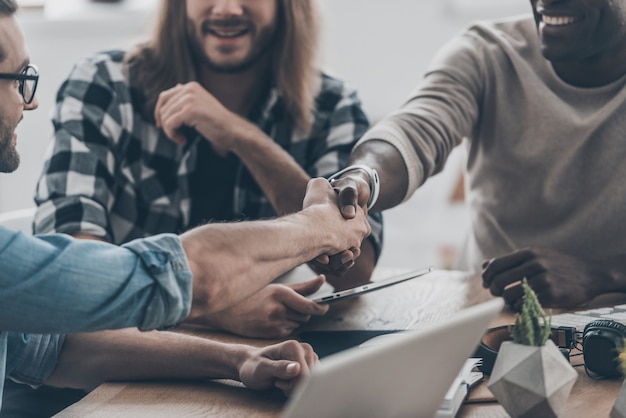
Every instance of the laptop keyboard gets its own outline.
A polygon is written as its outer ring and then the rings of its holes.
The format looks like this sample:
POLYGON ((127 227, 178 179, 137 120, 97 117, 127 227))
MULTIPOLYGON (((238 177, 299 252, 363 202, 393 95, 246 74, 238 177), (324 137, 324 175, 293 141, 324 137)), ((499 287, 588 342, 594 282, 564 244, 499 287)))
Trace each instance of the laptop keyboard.
POLYGON ((616 305, 616 306, 593 309, 571 313, 556 314, 552 316, 551 325, 554 328, 562 326, 575 327, 578 332, 582 333, 587 324, 595 320, 602 319, 613 320, 626 325, 626 304, 616 305))

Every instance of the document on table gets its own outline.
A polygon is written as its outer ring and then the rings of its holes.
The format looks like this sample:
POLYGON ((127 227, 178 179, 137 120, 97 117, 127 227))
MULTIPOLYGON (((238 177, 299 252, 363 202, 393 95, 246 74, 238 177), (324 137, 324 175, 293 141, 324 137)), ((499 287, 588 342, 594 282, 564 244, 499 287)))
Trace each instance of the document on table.
POLYGON ((453 382, 445 396, 443 401, 434 418, 451 418, 455 417, 459 410, 461 405, 469 393, 471 387, 480 381, 483 377, 482 372, 474 370, 476 366, 481 365, 482 358, 468 358, 466 362, 453 382))

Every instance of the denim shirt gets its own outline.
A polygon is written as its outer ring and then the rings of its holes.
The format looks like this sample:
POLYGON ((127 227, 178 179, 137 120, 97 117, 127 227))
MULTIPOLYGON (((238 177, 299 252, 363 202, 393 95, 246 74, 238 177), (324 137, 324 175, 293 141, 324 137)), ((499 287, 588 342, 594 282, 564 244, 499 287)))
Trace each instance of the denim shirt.
POLYGON ((132 241, 120 247, 102 242, 87 240, 77 240, 62 234, 53 234, 34 237, 0 227, 0 393, 6 376, 25 383, 36 384, 43 382, 54 369, 64 338, 62 333, 87 332, 116 328, 137 327, 143 330, 172 327, 188 315, 190 309, 192 276, 179 238, 172 234, 164 234, 141 240, 132 241))

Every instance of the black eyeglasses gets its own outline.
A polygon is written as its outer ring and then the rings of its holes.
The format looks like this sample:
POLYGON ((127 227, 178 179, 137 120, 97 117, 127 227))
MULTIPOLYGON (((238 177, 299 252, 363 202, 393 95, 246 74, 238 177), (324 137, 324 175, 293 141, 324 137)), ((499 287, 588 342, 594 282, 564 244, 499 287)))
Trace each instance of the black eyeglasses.
POLYGON ((28 64, 21 73, 0 73, 0 79, 19 80, 19 91, 23 98, 25 104, 30 104, 34 99, 39 77, 39 72, 37 66, 33 64, 28 64))

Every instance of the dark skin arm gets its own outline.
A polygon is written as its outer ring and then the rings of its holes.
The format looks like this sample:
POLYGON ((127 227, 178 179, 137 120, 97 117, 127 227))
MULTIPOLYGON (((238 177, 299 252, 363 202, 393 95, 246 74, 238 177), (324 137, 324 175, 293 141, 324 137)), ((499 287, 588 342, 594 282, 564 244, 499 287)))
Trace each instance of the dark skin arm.
MULTIPOLYGON (((518 286, 510 286, 526 277, 544 307, 571 309, 587 302, 601 294, 615 292, 626 292, 626 255, 603 261, 590 262, 548 249, 533 248, 520 250, 484 263, 483 282, 493 295, 502 296, 508 304, 517 309, 521 308, 522 289, 518 286)), ((373 209, 378 211, 393 207, 400 203, 405 196, 408 185, 407 169, 397 149, 387 142, 381 141, 367 141, 353 150, 349 164, 366 164, 378 171, 381 187, 379 198, 373 209)), ((369 194, 369 180, 363 171, 356 170, 346 174, 332 185, 339 193, 340 208, 344 217, 349 218, 353 215, 356 205, 365 207, 369 194)))
POLYGON ((521 309, 523 291, 518 284, 525 276, 544 308, 574 309, 603 294, 617 292, 626 292, 626 254, 602 261, 587 261, 556 251, 543 248, 526 248, 483 262, 483 286, 496 296, 502 296, 507 304, 517 310, 521 309))
MULTIPOLYGON (((404 199, 408 186, 407 168, 399 151, 386 141, 373 140, 365 142, 354 149, 350 157, 349 165, 362 164, 367 165, 377 170, 380 180, 380 193, 377 201, 372 210, 381 211, 398 205, 404 199)), ((369 178, 363 170, 355 170, 345 173, 339 180, 333 182, 333 186, 338 193, 339 206, 345 218, 349 219, 354 217, 356 206, 366 207, 369 196, 369 178)))

